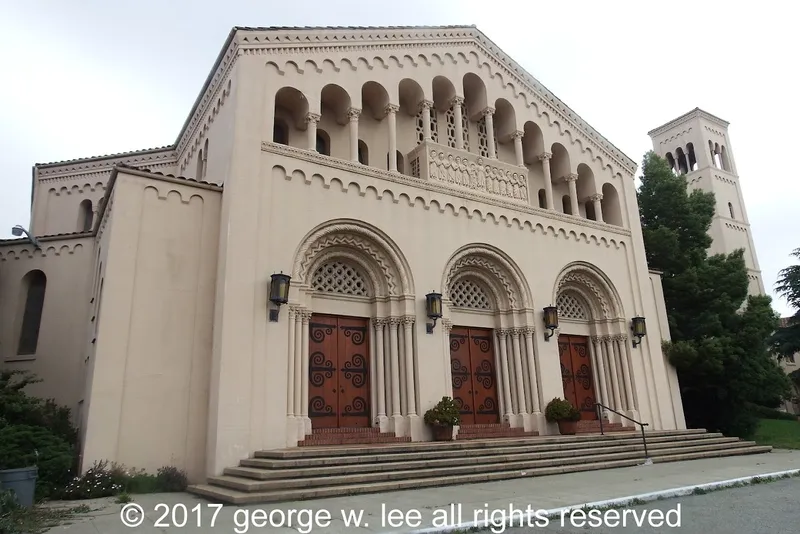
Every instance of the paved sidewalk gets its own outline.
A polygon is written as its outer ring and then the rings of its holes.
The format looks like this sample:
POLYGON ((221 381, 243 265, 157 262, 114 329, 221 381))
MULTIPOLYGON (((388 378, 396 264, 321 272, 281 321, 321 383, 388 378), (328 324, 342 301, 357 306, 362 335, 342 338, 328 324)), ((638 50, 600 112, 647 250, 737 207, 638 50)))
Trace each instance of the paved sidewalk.
MULTIPOLYGON (((447 512, 447 521, 454 522, 449 512, 460 503, 463 522, 472 522, 475 510, 509 510, 509 506, 524 511, 529 504, 532 510, 548 510, 562 507, 756 475, 760 475, 800 468, 800 451, 775 450, 770 454, 708 459, 541 477, 523 478, 505 481, 266 505, 226 506, 221 509, 205 500, 188 494, 155 494, 134 496, 134 503, 144 510, 143 522, 135 528, 126 527, 121 520, 122 506, 108 499, 85 502, 96 511, 69 524, 53 528, 48 533, 89 533, 96 534, 206 532, 243 533, 265 530, 276 533, 409 532, 432 526, 435 517, 441 519, 447 512), (341 512, 346 514, 363 512, 360 528, 346 525, 341 512), (294 528, 275 524, 291 518, 294 528), (395 516, 395 524, 404 526, 393 527, 388 521, 395 516), (393 517, 388 514, 393 509, 400 510, 393 517), (184 507, 188 514, 184 519, 184 507)), ((128 508, 128 519, 138 520, 136 510, 128 508)))

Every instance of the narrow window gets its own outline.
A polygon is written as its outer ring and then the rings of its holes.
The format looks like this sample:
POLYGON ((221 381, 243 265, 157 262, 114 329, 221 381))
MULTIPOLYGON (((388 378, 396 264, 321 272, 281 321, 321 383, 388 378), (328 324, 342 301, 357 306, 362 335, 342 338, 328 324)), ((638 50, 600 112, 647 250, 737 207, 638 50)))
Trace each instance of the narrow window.
POLYGON ((79 204, 79 209, 78 232, 86 232, 91 231, 93 220, 92 201, 89 199, 85 199, 79 204))
POLYGON ((544 189, 540 189, 538 193, 538 197, 539 207, 542 208, 546 209, 547 205, 546 200, 546 193, 544 189))
POLYGON ((21 355, 31 355, 36 353, 46 288, 46 277, 42 271, 38 270, 33 270, 26 274, 23 280, 23 286, 26 290, 24 310, 17 354, 21 355))
POLYGON ((571 203, 570 198, 567 194, 562 197, 562 209, 564 214, 568 214, 572 215, 571 203))
POLYGON ((288 128, 285 122, 281 120, 276 120, 273 127, 273 141, 278 144, 288 145, 288 128))
POLYGON ((734 209, 732 203, 729 202, 728 205, 730 216, 733 219, 735 219, 734 209))
POLYGON ((330 146, 329 139, 326 132, 322 131, 318 131, 316 139, 316 149, 318 153, 328 156, 330 156, 330 146))
POLYGON ((363 140, 358 140, 358 161, 364 165, 368 165, 368 148, 366 144, 363 140))
POLYGON ((204 157, 203 154, 203 150, 201 149, 198 154, 196 165, 196 174, 195 178, 198 180, 202 180, 203 166, 203 161, 204 157))

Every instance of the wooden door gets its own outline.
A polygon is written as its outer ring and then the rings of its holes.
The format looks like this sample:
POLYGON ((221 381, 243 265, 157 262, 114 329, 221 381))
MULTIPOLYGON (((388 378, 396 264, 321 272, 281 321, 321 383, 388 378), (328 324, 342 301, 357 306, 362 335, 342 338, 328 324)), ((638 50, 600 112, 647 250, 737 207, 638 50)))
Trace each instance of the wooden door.
POLYGON ((588 345, 589 341, 587 337, 579 336, 559 335, 558 340, 562 377, 565 399, 569 401, 581 411, 581 420, 593 420, 597 419, 595 403, 596 399, 593 382, 593 376, 588 345))
POLYGON ((490 424, 499 422, 499 408, 497 400, 496 374, 493 349, 493 331, 485 329, 455 327, 451 330, 450 337, 451 369, 453 397, 460 410, 462 424, 490 424))
POLYGON ((368 319, 359 318, 313 315, 309 327, 309 401, 308 412, 315 428, 370 427, 369 382, 369 324, 368 319))

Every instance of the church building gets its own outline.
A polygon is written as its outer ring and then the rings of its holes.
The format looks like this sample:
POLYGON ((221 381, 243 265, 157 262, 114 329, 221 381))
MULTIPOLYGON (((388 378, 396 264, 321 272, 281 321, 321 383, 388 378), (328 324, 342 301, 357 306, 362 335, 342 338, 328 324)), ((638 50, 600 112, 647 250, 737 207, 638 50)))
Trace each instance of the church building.
MULTIPOLYGON (((257 451, 303 446, 320 434, 366 429, 380 440, 430 441, 423 414, 445 396, 453 396, 461 410, 462 427, 497 426, 546 436, 559 433, 542 415, 549 400, 565 397, 579 408, 587 429, 598 417, 595 403, 603 403, 608 423, 625 423, 614 411, 647 423, 654 431, 686 428, 676 373, 660 349, 669 334, 659 273, 647 268, 631 160, 474 27, 233 28, 173 145, 33 166, 31 220, 18 239, 0 240, 0 366, 34 372, 43 380, 30 391, 70 407, 80 430, 82 466, 104 459, 150 470, 169 464, 186 470, 193 482, 215 475, 257 451)), ((710 157, 714 147, 695 141, 695 160, 710 157)), ((721 146, 722 165, 734 164, 721 146)))

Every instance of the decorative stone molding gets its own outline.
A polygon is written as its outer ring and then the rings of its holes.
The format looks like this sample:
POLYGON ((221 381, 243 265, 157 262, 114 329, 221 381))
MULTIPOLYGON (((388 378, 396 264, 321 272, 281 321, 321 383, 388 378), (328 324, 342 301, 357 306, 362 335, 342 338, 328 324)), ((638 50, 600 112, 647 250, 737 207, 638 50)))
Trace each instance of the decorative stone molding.
POLYGON ((481 116, 485 117, 489 115, 494 115, 496 111, 496 109, 490 106, 488 106, 485 108, 480 112, 481 116))
POLYGON ((512 132, 509 134, 509 138, 513 140, 518 139, 522 139, 524 136, 524 132, 522 131, 517 130, 512 132))
POLYGON ((361 109, 351 107, 347 111, 347 116, 350 122, 356 122, 358 121, 362 111, 361 109))
POLYGON ((390 114, 397 114, 400 110, 400 106, 399 106, 395 104, 387 104, 384 109, 384 111, 387 115, 390 114))
POLYGON ((434 108, 434 102, 429 100, 423 100, 419 103, 418 107, 418 111, 421 113, 427 110, 434 108))
POLYGON ((614 319, 622 317, 622 307, 615 290, 603 279, 602 275, 597 272, 595 267, 587 264, 577 262, 566 267, 558 277, 554 294, 555 299, 567 287, 574 285, 587 291, 593 297, 594 302, 588 302, 590 306, 594 305, 602 316, 601 319, 614 319))
POLYGON ((387 326, 388 322, 387 318, 372 318, 371 321, 372 325, 375 330, 382 329, 386 324, 387 326))
MULTIPOLYGON (((498 206, 519 213, 533 214, 572 226, 576 225, 576 217, 563 214, 557 211, 532 206, 527 203, 511 200, 498 196, 484 194, 464 188, 454 188, 441 183, 353 163, 349 161, 322 155, 311 151, 270 142, 262 141, 262 151, 283 155, 297 160, 306 161, 340 171, 349 171, 361 177, 369 177, 430 192, 435 192, 462 199, 474 201, 485 205, 498 206)), ((629 237, 632 232, 622 227, 588 219, 580 219, 580 226, 629 237)), ((453 207, 456 214, 460 208, 466 209, 468 218, 475 211, 484 212, 468 202, 453 207)), ((405 194, 411 199, 421 197, 412 191, 391 190, 394 200, 405 194)), ((513 213, 508 215, 491 213, 496 222, 505 218, 509 227, 511 221, 517 218, 513 213)), ((566 237, 573 233, 576 240, 581 232, 564 228, 553 227, 553 232, 563 232, 566 237)), ((303 174, 306 183, 311 183, 301 167, 291 168, 287 176, 297 172, 303 174)), ((621 242, 614 239, 602 238, 608 247, 612 242, 618 248, 621 242)), ((449 199, 434 199, 437 205, 442 206, 453 202, 449 199)), ((541 226, 546 229, 544 225, 529 221, 520 221, 519 225, 541 226)), ((325 187, 329 186, 330 176, 325 178, 325 187)), ((356 182, 349 182, 350 185, 363 186, 356 182)), ((586 243, 591 235, 585 234, 586 243)), ((426 205, 426 209, 431 205, 430 200, 426 205)), ((601 238, 596 238, 599 245, 601 238)))
POLYGON ((420 178, 465 188, 488 195, 504 197, 527 203, 528 199, 527 178, 527 170, 514 165, 483 157, 464 151, 425 141, 418 147, 424 147, 415 152, 420 155, 420 167, 427 170, 427 177, 424 173, 420 178), (423 150, 426 146, 430 150, 423 150))
POLYGON ((507 338, 510 334, 512 334, 513 329, 507 328, 501 328, 495 330, 499 338, 500 336, 501 340, 503 340, 507 338))
POLYGON ((453 327, 453 322, 449 319, 440 319, 440 323, 446 335, 449 335, 453 327))
POLYGON ((538 156, 537 156, 540 161, 550 160, 552 158, 553 154, 550 152, 543 152, 543 153, 538 156))
POLYGON ((534 325, 528 325, 521 328, 524 336, 531 336, 535 335, 536 330, 534 325))
POLYGON ((456 107, 463 106, 465 102, 465 98, 460 96, 454 96, 450 101, 450 105, 455 108, 456 107))
POLYGON ((400 317, 391 317, 387 318, 387 324, 388 324, 390 328, 394 328, 396 329, 401 323, 402 325, 402 318, 400 317))
POLYGON ((599 193, 595 194, 594 194, 587 197, 587 200, 592 201, 602 201, 603 199, 603 194, 599 193))
POLYGON ((412 315, 407 315, 409 316, 405 316, 401 317, 401 321, 405 328, 410 328, 415 324, 416 318, 416 317, 412 315))
POLYGON ((309 112, 305 115, 304 120, 305 124, 312 123, 318 124, 319 123, 321 119, 321 115, 316 113, 310 112, 309 112))
POLYGON ((579 175, 575 173, 572 173, 568 174, 562 178, 564 182, 573 182, 578 180, 579 175))

